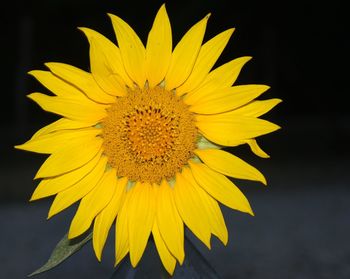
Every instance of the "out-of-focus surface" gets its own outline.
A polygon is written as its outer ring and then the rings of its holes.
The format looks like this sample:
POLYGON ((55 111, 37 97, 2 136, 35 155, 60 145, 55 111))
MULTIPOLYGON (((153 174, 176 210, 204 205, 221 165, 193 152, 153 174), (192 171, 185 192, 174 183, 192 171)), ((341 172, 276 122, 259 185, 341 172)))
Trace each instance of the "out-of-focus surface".
MULTIPOLYGON (((277 278, 333 278, 342 279, 350 278, 350 247, 348 243, 350 232, 349 206, 350 150, 347 146, 350 141, 350 111, 346 102, 348 75, 347 65, 349 45, 347 36, 345 8, 336 1, 324 3, 317 1, 290 1, 277 4, 273 1, 168 1, 166 5, 172 25, 175 44, 189 27, 211 11, 205 40, 230 27, 236 27, 234 34, 218 63, 222 64, 239 56, 250 55, 254 58, 244 68, 237 82, 241 84, 250 83, 266 83, 272 87, 262 98, 280 98, 284 101, 264 117, 282 126, 282 130, 257 140, 272 157, 268 159, 255 158, 246 146, 230 149, 262 171, 268 179, 268 187, 252 182, 236 181, 241 190, 248 196, 255 213, 255 218, 223 208, 230 236, 226 249, 214 238, 211 252, 194 239, 194 242, 223 278, 277 278)), ((45 69, 44 63, 55 61, 67 63, 89 70, 88 45, 83 35, 76 27, 83 26, 95 29, 115 41, 107 12, 120 16, 130 24, 145 42, 155 14, 163 1, 112 1, 108 0, 74 1, 16 1, 8 2, 7 9, 2 9, 1 64, 1 111, 2 131, 0 139, 0 250, 0 278, 23 278, 45 262, 53 248, 67 230, 75 209, 71 208, 47 222, 46 217, 52 198, 29 204, 28 200, 37 183, 32 180, 45 156, 13 150, 13 145, 24 142, 38 129, 58 118, 41 110, 24 96, 35 91, 48 92, 25 72, 35 69, 45 69)), ((110 238, 101 264, 96 261, 90 244, 57 268, 36 278, 109 278, 113 270, 113 233, 110 238)))

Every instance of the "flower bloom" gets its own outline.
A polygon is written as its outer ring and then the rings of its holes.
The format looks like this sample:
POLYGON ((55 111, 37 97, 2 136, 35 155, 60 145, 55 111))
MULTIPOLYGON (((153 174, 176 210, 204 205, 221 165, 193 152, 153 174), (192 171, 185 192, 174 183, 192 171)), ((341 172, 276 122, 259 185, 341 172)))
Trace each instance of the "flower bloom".
POLYGON ((46 63, 48 71, 36 70, 29 72, 55 95, 51 96, 40 93, 33 93, 28 96, 43 109, 61 116, 57 121, 39 130, 29 141, 15 147, 25 150, 50 155, 34 177, 41 180, 30 200, 56 195, 48 214, 49 218, 79 201, 79 206, 70 226, 68 237, 74 238, 93 228, 93 248, 99 261, 109 232, 114 222, 116 231, 115 254, 117 264, 129 253, 132 266, 137 266, 152 233, 160 257, 166 270, 172 275, 177 262, 182 265, 184 258, 184 229, 186 225, 209 249, 212 233, 226 245, 228 234, 219 204, 253 215, 249 202, 240 190, 228 177, 258 181, 266 184, 265 178, 257 169, 222 148, 248 144, 256 156, 269 157, 258 145, 254 138, 278 130, 278 126, 259 117, 279 103, 280 99, 254 100, 270 87, 263 85, 234 85, 243 66, 252 57, 240 57, 211 70, 235 29, 226 30, 204 43, 203 39, 209 15, 192 26, 173 49, 171 27, 164 4, 157 13, 145 47, 131 27, 119 17, 110 14, 117 41, 117 45, 99 33, 87 28, 80 28, 90 43, 90 73, 73 66, 61 63, 46 63))

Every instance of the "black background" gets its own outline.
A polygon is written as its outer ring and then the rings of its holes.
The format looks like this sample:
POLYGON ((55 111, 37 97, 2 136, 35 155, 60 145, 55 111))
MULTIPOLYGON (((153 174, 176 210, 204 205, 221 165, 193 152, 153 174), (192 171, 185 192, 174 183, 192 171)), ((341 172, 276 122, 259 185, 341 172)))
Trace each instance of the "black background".
MULTIPOLYGON (((208 13, 212 13, 207 29, 205 40, 231 27, 237 28, 217 65, 247 54, 254 57, 243 69, 237 84, 260 83, 270 85, 271 89, 261 98, 280 98, 284 101, 264 117, 282 126, 281 130, 261 138, 258 143, 272 156, 267 160, 253 157, 246 146, 231 150, 257 167, 268 177, 269 187, 262 190, 260 185, 243 181, 239 184, 250 200, 257 216, 249 219, 244 215, 224 210, 232 241, 236 246, 224 248, 220 245, 211 252, 203 251, 224 278, 350 278, 350 248, 345 236, 349 234, 349 168, 350 112, 348 103, 349 45, 348 13, 343 3, 335 1, 188 1, 166 1, 167 10, 172 24, 174 45, 190 27, 208 13)), ((0 255, 0 265, 7 278, 22 278, 45 261, 54 245, 67 228, 71 214, 49 222, 44 221, 50 202, 40 201, 31 205, 27 202, 36 184, 32 179, 44 156, 14 150, 13 146, 25 141, 39 128, 58 118, 44 111, 24 96, 35 91, 46 92, 27 72, 34 69, 45 69, 44 62, 64 62, 88 70, 88 43, 77 27, 81 26, 93 28, 115 41, 114 35, 107 13, 112 13, 121 17, 133 27, 144 43, 156 13, 163 1, 92 0, 88 1, 75 0, 25 1, 14 0, 1 7, 1 119, 0 156, 1 160, 0 213, 4 222, 0 229, 0 248, 8 250, 7 255, 0 255), (50 227, 54 235, 49 233, 50 227)), ((43 275, 39 278, 78 278, 90 273, 78 254, 66 267, 60 267, 50 275, 43 275)), ((112 254, 107 261, 90 266, 100 279, 111 271, 112 254)), ((89 254, 86 258, 93 262, 93 257, 89 254)))

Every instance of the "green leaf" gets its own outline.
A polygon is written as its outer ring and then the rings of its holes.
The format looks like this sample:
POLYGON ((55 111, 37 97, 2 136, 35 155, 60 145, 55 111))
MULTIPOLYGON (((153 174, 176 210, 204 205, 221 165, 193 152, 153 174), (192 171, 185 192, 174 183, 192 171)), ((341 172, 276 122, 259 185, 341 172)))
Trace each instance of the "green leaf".
POLYGON ((212 142, 206 139, 205 137, 201 136, 200 137, 197 141, 197 148, 200 149, 221 149, 222 147, 222 146, 215 144, 212 142))
POLYGON ((59 242, 54 249, 48 261, 41 267, 29 275, 27 276, 30 277, 45 272, 55 267, 61 263, 80 249, 92 238, 92 232, 85 237, 74 239, 68 239, 68 234, 65 235, 59 242))

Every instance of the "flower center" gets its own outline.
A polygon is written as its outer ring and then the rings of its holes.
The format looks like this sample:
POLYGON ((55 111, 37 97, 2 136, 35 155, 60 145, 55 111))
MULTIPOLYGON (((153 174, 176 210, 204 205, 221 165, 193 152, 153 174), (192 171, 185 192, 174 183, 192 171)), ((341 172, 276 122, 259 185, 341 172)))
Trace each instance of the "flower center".
POLYGON ((188 110, 188 106, 178 97, 174 94, 159 87, 151 89, 138 89, 131 91, 124 97, 117 98, 116 102, 107 110, 107 117, 102 121, 104 144, 104 152, 108 158, 109 166, 115 168, 118 176, 126 176, 129 180, 153 183, 160 183, 163 178, 169 180, 175 176, 193 155, 193 152, 196 147, 197 131, 193 114, 188 110))

